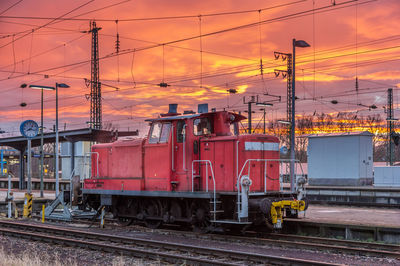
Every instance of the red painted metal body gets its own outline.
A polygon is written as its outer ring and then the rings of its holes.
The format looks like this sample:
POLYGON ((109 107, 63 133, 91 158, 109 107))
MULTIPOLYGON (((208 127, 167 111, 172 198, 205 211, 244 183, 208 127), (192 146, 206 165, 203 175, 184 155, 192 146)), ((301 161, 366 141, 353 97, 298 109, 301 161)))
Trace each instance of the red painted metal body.
POLYGON ((92 153, 98 153, 98 158, 92 155, 92 173, 91 178, 85 180, 84 189, 127 191, 182 191, 191 192, 193 187, 194 191, 206 191, 207 184, 210 191, 214 188, 212 172, 214 174, 216 191, 231 192, 237 191, 237 177, 244 165, 243 173, 250 174, 252 182, 251 192, 279 191, 279 163, 275 161, 267 162, 263 161, 259 162, 253 161, 245 165, 247 159, 268 159, 275 160, 279 159, 279 141, 276 137, 258 134, 246 135, 239 135, 234 133, 237 129, 237 123, 245 117, 225 111, 190 115, 165 117, 149 120, 151 124, 148 137, 141 139, 127 139, 105 144, 97 144, 92 147, 92 153), (213 171, 204 163, 192 162, 196 160, 205 160, 210 161, 213 171))

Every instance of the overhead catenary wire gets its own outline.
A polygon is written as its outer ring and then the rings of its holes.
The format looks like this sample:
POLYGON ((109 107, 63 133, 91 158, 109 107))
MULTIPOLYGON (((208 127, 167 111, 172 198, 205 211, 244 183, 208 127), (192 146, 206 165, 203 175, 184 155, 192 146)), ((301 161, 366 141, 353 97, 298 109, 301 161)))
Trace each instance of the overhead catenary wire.
POLYGON ((24 0, 20 0, 16 2, 4 10, 2 11, 0 11, 0 16, 2 15, 14 7, 22 2, 24 0))
MULTIPOLYGON (((166 45, 162 44, 164 48, 164 46, 166 45)), ((315 75, 315 70, 314 73, 315 75)), ((190 77, 189 76, 189 78, 190 78, 190 77)))
MULTIPOLYGON (((208 33, 198 36, 190 37, 173 41, 163 43, 161 45, 168 44, 166 45, 184 41, 191 40, 197 38, 209 36, 223 33, 229 31, 241 29, 255 26, 259 24, 259 21, 254 23, 250 23, 239 26, 233 27, 226 29, 208 33)), ((305 11, 297 12, 292 14, 281 16, 277 18, 270 19, 264 20, 260 23, 270 23, 285 18, 289 18, 293 16, 304 15, 309 15, 310 11, 314 10, 307 10, 305 11)), ((151 49, 160 46, 160 43, 156 45, 153 45, 145 47, 140 48, 130 49, 120 52, 119 54, 124 54, 129 53, 151 49)), ((351 0, 336 5, 333 9, 343 8, 342 4, 346 7, 352 6, 348 4, 359 0, 351 0)), ((332 6, 324 6, 317 9, 320 12, 325 12, 331 8, 332 10, 332 6)), ((117 55, 114 53, 101 57, 100 60, 110 58, 117 55)), ((363 3, 368 3, 375 0, 364 1, 363 3)), ((49 71, 57 68, 56 66, 55 68, 46 70, 49 71)), ((79 64, 84 62, 78 62, 74 64, 79 64)), ((38 73, 43 72, 42 70, 38 73)))
MULTIPOLYGON (((89 0, 89 1, 69 11, 58 17, 53 19, 46 23, 40 26, 33 29, 32 30, 32 31, 36 31, 46 27, 56 21, 57 21, 57 18, 61 18, 82 8, 90 3, 94 1, 95 0, 89 0)), ((17 38, 12 40, 12 41, 0 46, 0 48, 3 48, 9 45, 10 44, 14 43, 14 42, 23 38, 30 34, 31 33, 26 33, 24 34, 23 34, 17 38)))
MULTIPOLYGON (((221 12, 215 13, 210 13, 200 14, 200 16, 205 17, 221 16, 232 15, 239 15, 247 13, 252 13, 257 12, 260 10, 265 11, 288 6, 304 2, 307 0, 299 0, 297 1, 289 2, 269 7, 265 7, 260 9, 256 9, 236 11, 221 12)), ((49 17, 22 16, 0 16, 0 18, 5 19, 12 19, 47 20, 72 21, 90 21, 94 18, 79 18, 73 17, 69 18, 59 17, 61 18, 49 17)), ((135 18, 121 19, 118 21, 122 22, 144 21, 161 20, 171 20, 193 18, 198 18, 199 14, 194 15, 180 15, 176 16, 154 17, 135 18)), ((114 22, 116 19, 103 19, 99 18, 95 21, 102 22, 114 22)), ((104 9, 104 7, 94 10, 97 11, 104 9)), ((128 2, 129 0, 122 2, 128 2)), ((81 16, 85 14, 80 14, 81 16)))

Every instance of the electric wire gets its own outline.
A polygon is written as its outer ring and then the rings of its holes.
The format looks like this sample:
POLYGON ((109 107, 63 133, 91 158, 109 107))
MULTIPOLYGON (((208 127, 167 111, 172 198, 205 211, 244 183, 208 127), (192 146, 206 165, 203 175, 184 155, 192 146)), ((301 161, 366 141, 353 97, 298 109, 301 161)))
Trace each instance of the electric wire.
MULTIPOLYGON (((94 1, 95 0, 89 0, 89 1, 69 11, 58 17, 59 18, 61 18, 84 7, 85 6, 94 1)), ((32 30, 32 31, 36 31, 46 27, 47 26, 57 21, 57 18, 55 18, 46 23, 33 29, 32 30)), ((15 40, 13 39, 12 41, 0 46, 0 48, 3 48, 14 42, 23 38, 30 34, 31 33, 26 33, 24 34, 23 34, 16 39, 15 40)))
POLYGON ((7 12, 7 11, 11 9, 23 1, 24 0, 20 0, 15 3, 11 5, 11 6, 0 12, 0 16, 7 12))
MULTIPOLYGON (((237 11, 222 12, 216 13, 200 14, 200 16, 204 17, 220 16, 231 15, 238 15, 248 13, 252 13, 257 12, 260 10, 264 11, 292 5, 304 2, 307 0, 298 0, 300 1, 295 1, 274 6, 257 9, 237 11)), ((72 21, 92 21, 94 18, 77 18, 73 17, 71 18, 63 18, 45 17, 23 16, 0 16, 0 18, 5 19, 14 19, 45 20, 49 20, 72 21)), ((198 18, 199 16, 198 14, 196 15, 185 15, 175 16, 157 17, 137 18, 119 19, 120 22, 147 21, 158 20, 169 20, 193 18, 198 18)), ((99 18, 95 21, 104 22, 115 22, 115 19, 103 19, 99 18)), ((97 11, 105 9, 104 7, 96 10, 97 11)), ((129 0, 122 2, 128 2, 129 0)), ((85 14, 80 14, 81 16, 85 14)))
MULTIPOLYGON (((222 33, 225 32, 249 27, 250 26, 254 26, 258 25, 259 21, 255 23, 245 24, 243 25, 209 33, 204 34, 203 33, 201 37, 204 37, 222 33)), ((132 49, 127 50, 120 53, 118 54, 122 54, 131 53, 134 51, 141 51, 154 48, 160 46, 158 45, 154 45, 146 47, 145 47, 132 50, 132 49)), ((196 36, 194 37, 190 37, 178 40, 167 42, 163 44, 171 44, 183 41, 185 41, 193 39, 200 37, 200 36, 196 36)), ((358 0, 351 0, 336 5, 335 8, 342 8, 342 6, 337 6, 340 5, 347 5, 344 7, 348 7, 350 6, 345 4, 351 3, 358 0)), ((332 7, 330 6, 325 6, 318 8, 319 12, 326 11, 325 9, 328 9, 332 7)), ((116 54, 114 53, 102 57, 99 59, 105 59, 116 56, 116 54)), ((308 11, 305 11, 294 13, 296 15, 302 14, 302 15, 310 13, 310 10, 306 10, 308 11)), ((277 18, 272 18, 274 19, 270 19, 262 21, 262 23, 271 22, 276 20, 277 18)), ((287 18, 293 15, 294 14, 290 14, 290 15, 281 16, 277 19, 287 18)), ((48 71, 58 68, 56 67, 49 69, 48 69, 44 71, 48 71)), ((362 3, 368 3, 373 1, 375 0, 370 0, 362 3)), ((74 64, 80 64, 85 62, 78 62, 74 64)), ((43 70, 41 71, 36 71, 36 73, 44 72, 43 70)))

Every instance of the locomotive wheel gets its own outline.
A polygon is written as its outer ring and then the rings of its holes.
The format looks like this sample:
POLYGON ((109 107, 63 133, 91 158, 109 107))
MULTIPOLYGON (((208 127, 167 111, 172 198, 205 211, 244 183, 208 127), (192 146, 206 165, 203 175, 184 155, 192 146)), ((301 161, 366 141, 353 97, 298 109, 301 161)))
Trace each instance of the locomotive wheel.
POLYGON ((138 202, 131 198, 125 201, 118 199, 114 201, 113 202, 112 212, 114 217, 117 218, 118 223, 122 226, 129 226, 134 221, 133 216, 134 218, 137 214, 138 206, 138 202))
POLYGON ((133 220, 132 218, 122 217, 118 217, 118 224, 122 226, 128 226, 132 224, 133 220))
POLYGON ((210 215, 209 209, 205 203, 201 204, 202 203, 193 203, 191 208, 192 214, 192 219, 193 231, 195 232, 202 233, 206 233, 210 231, 211 220, 210 215))
POLYGON ((170 214, 172 218, 173 221, 175 221, 175 219, 181 219, 182 217, 182 210, 180 205, 179 202, 174 200, 174 201, 171 202, 170 210, 170 214))
MULTIPOLYGON (((144 209, 145 217, 148 216, 153 217, 157 217, 161 218, 162 216, 162 206, 160 201, 158 200, 151 200, 147 203, 144 203, 144 209)), ((150 228, 155 229, 159 227, 162 223, 162 220, 153 220, 145 218, 145 225, 150 228)))

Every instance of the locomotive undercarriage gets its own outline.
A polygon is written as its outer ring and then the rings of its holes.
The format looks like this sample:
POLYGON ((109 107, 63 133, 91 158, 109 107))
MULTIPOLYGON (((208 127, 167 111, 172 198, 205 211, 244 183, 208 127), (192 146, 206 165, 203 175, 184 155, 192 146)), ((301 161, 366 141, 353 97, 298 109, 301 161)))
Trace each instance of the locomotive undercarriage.
MULTIPOLYGON (((236 193, 219 193, 216 198, 214 212, 214 198, 162 197, 155 197, 112 195, 111 200, 106 207, 109 212, 123 225, 129 225, 134 222, 143 223, 150 228, 157 228, 163 224, 175 224, 183 226, 190 226, 194 231, 203 232, 233 228, 247 228, 250 226, 266 226, 273 229, 271 211, 272 202, 293 199, 293 195, 289 193, 271 193, 268 195, 257 195, 249 197, 249 216, 248 221, 242 222, 234 222, 237 218, 237 198, 236 193)), ((98 210, 102 204, 101 195, 92 195, 85 196, 85 202, 91 207, 98 210)), ((298 214, 292 211, 286 210, 284 215, 287 217, 298 214)))

